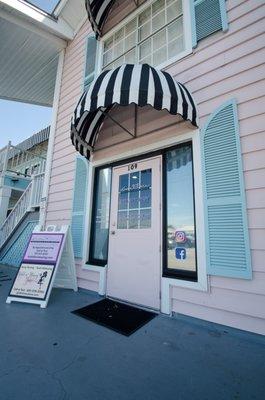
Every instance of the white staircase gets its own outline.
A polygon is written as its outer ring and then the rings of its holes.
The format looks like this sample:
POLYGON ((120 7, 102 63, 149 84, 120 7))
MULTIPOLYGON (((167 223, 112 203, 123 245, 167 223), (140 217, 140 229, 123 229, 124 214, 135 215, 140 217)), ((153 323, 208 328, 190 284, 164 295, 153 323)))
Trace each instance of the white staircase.
POLYGON ((6 173, 16 175, 18 176, 31 177, 33 174, 45 172, 46 158, 38 154, 33 151, 23 150, 16 146, 12 145, 10 141, 9 141, 7 146, 1 149, 0 150, 0 174, 5 175, 6 173), (33 161, 35 165, 34 171, 30 171, 30 168, 27 168, 27 172, 25 174, 25 167, 31 164, 33 161))
POLYGON ((0 250, 11 235, 14 230, 22 220, 27 213, 34 210, 35 208, 40 206, 44 177, 44 172, 37 174, 32 176, 32 179, 13 209, 0 227, 0 250))

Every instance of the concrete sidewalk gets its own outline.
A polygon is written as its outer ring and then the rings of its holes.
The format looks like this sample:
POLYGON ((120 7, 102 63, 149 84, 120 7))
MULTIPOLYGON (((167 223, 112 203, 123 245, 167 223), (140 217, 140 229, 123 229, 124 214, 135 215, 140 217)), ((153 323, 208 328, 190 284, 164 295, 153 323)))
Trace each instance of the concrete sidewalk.
MULTIPOLYGON (((0 400, 153 400, 239 400, 265 400, 265 337, 184 317, 172 318, 160 315, 128 338, 72 314, 71 311, 98 300, 99 296, 81 291, 77 293, 65 290, 53 290, 47 310, 37 306, 15 303, 8 305, 4 303, 11 285, 11 281, 0 282, 0 400)), ((0 266, 0 270, 14 276, 15 270, 0 266)))

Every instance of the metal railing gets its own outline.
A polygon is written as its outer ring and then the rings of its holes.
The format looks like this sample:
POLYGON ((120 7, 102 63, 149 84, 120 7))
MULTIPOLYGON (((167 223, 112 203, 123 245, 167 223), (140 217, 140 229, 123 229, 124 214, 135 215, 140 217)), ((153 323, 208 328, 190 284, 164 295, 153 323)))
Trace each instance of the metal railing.
POLYGON ((8 142, 8 145, 1 149, 0 152, 0 174, 5 172, 7 168, 8 161, 8 157, 11 146, 11 142, 8 142))
POLYGON ((43 183, 44 179, 44 172, 33 176, 31 181, 6 219, 3 223, 0 228, 0 249, 10 236, 14 230, 23 218, 27 212, 31 211, 36 207, 40 206, 40 202, 42 194, 43 183))
POLYGON ((43 185, 44 181, 44 172, 37 174, 32 177, 32 187, 31 196, 30 207, 32 208, 39 207, 40 205, 42 194, 43 185))
POLYGON ((0 150, 0 174, 4 174, 7 172, 12 174, 21 175, 27 177, 31 177, 32 175, 41 173, 45 171, 46 158, 37 153, 33 151, 25 150, 21 149, 17 146, 12 145, 10 141, 9 141, 7 146, 0 150))

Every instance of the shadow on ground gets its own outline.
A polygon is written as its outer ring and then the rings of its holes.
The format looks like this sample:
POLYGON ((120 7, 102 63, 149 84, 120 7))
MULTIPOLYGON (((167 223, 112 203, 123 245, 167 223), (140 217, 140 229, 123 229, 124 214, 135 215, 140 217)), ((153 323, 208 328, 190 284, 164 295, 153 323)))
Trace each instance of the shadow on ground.
MULTIPOLYGON (((99 296, 81 291, 77 293, 65 290, 53 290, 47 310, 37 306, 17 303, 4 304, 12 281, 2 281, 0 288, 0 400, 136 400, 238 400, 249 399, 265 400, 265 337, 227 328, 221 325, 200 323, 196 320, 190 319, 159 316, 128 338, 72 314, 71 311, 98 300, 99 296)), ((15 270, 1 266, 0 270, 14 277, 15 270)))

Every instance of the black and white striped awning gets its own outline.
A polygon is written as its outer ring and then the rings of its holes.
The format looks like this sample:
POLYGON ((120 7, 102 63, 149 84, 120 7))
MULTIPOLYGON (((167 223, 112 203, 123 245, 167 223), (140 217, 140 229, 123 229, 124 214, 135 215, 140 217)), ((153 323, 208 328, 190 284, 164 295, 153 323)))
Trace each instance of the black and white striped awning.
POLYGON ((175 81, 171 75, 167 72, 158 70, 146 64, 125 64, 115 69, 102 72, 92 83, 87 92, 84 92, 79 101, 73 115, 71 127, 71 140, 77 151, 89 159, 90 154, 93 150, 101 127, 105 118, 114 105, 118 105, 127 106, 133 103, 140 107, 150 105, 157 110, 161 110, 165 109, 172 115, 181 115, 184 120, 189 120, 197 128, 197 113, 195 104, 191 95, 184 85, 175 81))
POLYGON ((86 8, 88 13, 88 17, 91 24, 92 28, 95 33, 98 39, 101 35, 104 24, 111 9, 115 2, 115 0, 86 0, 86 8))

